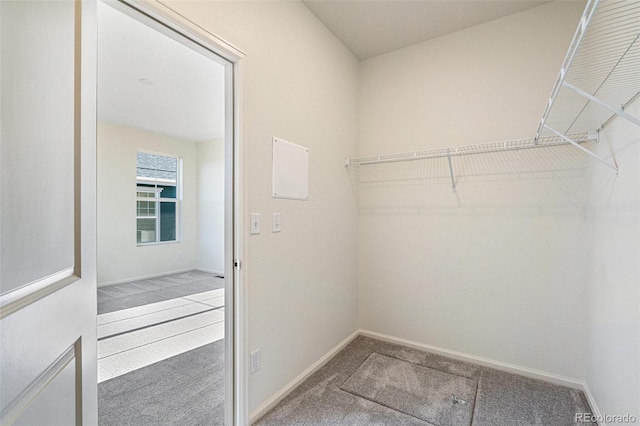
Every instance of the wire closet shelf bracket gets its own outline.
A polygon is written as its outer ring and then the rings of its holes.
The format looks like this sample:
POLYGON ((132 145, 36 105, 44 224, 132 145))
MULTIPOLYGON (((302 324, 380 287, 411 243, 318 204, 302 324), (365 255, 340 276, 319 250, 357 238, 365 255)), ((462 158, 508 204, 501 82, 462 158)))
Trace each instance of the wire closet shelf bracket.
POLYGON ((639 126, 640 119, 625 112, 625 108, 637 99, 640 94, 640 0, 589 0, 583 13, 555 83, 536 133, 536 140, 547 134, 558 135, 617 172, 617 165, 610 163, 588 150, 578 145, 568 134, 603 130, 617 115, 639 126))

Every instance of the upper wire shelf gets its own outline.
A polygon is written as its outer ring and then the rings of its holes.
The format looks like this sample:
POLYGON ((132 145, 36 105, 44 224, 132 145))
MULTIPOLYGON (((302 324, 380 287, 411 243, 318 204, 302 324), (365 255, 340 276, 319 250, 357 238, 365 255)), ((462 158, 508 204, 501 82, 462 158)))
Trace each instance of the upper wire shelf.
POLYGON ((628 114, 623 110, 640 96, 640 0, 588 0, 579 24, 555 83, 537 131, 534 138, 454 147, 357 158, 345 159, 345 166, 362 165, 448 157, 454 192, 453 172, 450 157, 457 156, 571 144, 617 172, 618 166, 603 159, 580 144, 584 141, 597 139, 597 132, 608 125, 614 117, 620 116, 640 126, 640 118, 628 114))
MULTIPOLYGON (((536 139, 549 135, 567 135, 571 133, 593 132, 606 127, 614 117, 619 116, 640 126, 640 118, 628 114, 623 110, 640 95, 640 0, 589 0, 586 6, 577 29, 555 83, 536 133, 536 139)), ((589 151, 588 153, 613 169, 617 170, 617 166, 606 162, 589 151)))

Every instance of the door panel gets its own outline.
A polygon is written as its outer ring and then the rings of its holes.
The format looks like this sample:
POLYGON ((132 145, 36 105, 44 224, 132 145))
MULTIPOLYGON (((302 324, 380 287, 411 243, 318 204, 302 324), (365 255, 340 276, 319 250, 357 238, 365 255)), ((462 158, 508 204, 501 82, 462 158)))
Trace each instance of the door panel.
POLYGON ((4 293, 39 279, 72 267, 74 263, 74 156, 74 78, 75 6, 72 1, 56 2, 34 1, 3 1, 0 5, 2 61, 1 66, 2 119, 1 124, 3 145, 1 153, 2 201, 2 251, 0 273, 0 292, 4 293))
POLYGON ((75 406, 75 363, 71 362, 53 380, 51 384, 45 388, 43 392, 34 403, 29 406, 18 418, 14 424, 16 426, 22 425, 29 426, 40 424, 41 420, 39 414, 45 412, 49 413, 48 425, 73 425, 75 422, 75 411, 67 410, 57 410, 56 408, 62 406, 68 407, 75 406))
POLYGON ((97 423, 96 362, 95 198, 95 3, 91 1, 0 1, 0 212, 0 424, 93 424, 97 423))
POLYGON ((12 420, 17 420, 15 424, 64 424, 69 425, 75 423, 75 415, 80 412, 76 406, 76 397, 81 395, 81 389, 76 389, 76 379, 83 377, 77 361, 81 360, 81 342, 70 341, 72 334, 67 330, 74 327, 69 319, 45 324, 35 323, 32 318, 45 315, 52 317, 60 314, 60 308, 72 308, 65 300, 74 289, 70 286, 7 317, 2 320, 2 348, 3 360, 0 393, 3 403, 2 424, 11 424, 12 420), (64 302, 58 308, 52 305, 56 302, 64 302), (46 415, 46 423, 42 423, 43 415, 46 415), (10 353, 5 361, 4 353, 10 353))

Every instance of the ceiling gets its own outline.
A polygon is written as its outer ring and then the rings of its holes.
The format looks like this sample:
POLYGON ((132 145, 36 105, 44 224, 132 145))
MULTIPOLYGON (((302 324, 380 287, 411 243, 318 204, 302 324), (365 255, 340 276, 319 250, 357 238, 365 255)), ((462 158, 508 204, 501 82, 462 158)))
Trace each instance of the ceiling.
POLYGON ((358 59, 365 59, 496 19, 547 3, 549 1, 509 0, 488 1, 484 0, 424 0, 420 1, 404 0, 303 0, 303 2, 358 59))
MULTIPOLYGON (((100 120, 142 129, 198 142, 224 137, 224 69, 222 65, 103 3, 98 1, 98 116, 100 120)), ((548 1, 510 0, 419 0, 303 0, 304 4, 361 60, 528 9, 543 4, 548 1)))
POLYGON ((98 2, 98 116, 100 120, 133 127, 198 142, 224 137, 224 69, 222 65, 101 2, 98 2))

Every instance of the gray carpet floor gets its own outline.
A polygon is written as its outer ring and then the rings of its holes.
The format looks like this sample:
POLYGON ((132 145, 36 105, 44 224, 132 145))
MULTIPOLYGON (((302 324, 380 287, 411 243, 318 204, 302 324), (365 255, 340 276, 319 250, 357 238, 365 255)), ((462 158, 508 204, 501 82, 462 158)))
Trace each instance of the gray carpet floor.
MULTIPOLYGON (((98 384, 98 421, 100 426, 223 425, 224 416, 224 339, 153 364, 98 384)), ((98 289, 98 314, 116 311, 217 289, 224 288, 224 279, 213 274, 199 271, 192 271, 149 279, 102 287, 98 289)))
POLYGON ((561 426, 576 425, 575 413, 591 413, 583 393, 577 390, 487 368, 365 337, 359 336, 269 412, 254 424, 259 426, 278 425, 422 425, 447 426, 451 425, 496 426, 561 426), (422 406, 428 398, 416 383, 406 386, 412 380, 399 380, 384 372, 396 373, 400 378, 416 376, 416 380, 424 382, 423 376, 430 380, 434 373, 426 370, 436 370, 441 373, 467 379, 464 392, 459 385, 445 380, 443 385, 434 386, 434 393, 446 396, 448 392, 463 394, 470 386, 477 385, 471 398, 461 397, 469 408, 471 416, 438 414, 438 401, 426 409, 422 406), (400 382, 395 387, 395 393, 389 390, 394 381, 400 382), (395 363, 383 358, 396 359, 395 363))
POLYGON ((342 390, 432 424, 452 424, 470 426, 473 406, 477 389, 477 381, 423 366, 373 352, 351 377, 341 386, 342 390))
POLYGON ((181 273, 101 287, 97 289, 98 309, 98 314, 106 313, 163 301, 216 289, 224 288, 224 278, 203 271, 190 271, 181 273))
MULTIPOLYGON (((256 426, 313 425, 529 426, 561 426, 576 425, 575 413, 591 413, 584 395, 580 391, 535 380, 361 336, 352 342, 257 422, 256 426)), ((223 425, 224 411, 224 339, 98 384, 100 426, 193 425, 223 425)), ((98 293, 98 313, 105 313, 224 287, 224 280, 203 272, 194 271, 186 273, 99 288, 98 293)))
POLYGON ((222 425, 224 421, 224 339, 215 342, 98 384, 98 422, 100 426, 150 426, 173 425, 187 426, 204 425, 222 425))

